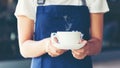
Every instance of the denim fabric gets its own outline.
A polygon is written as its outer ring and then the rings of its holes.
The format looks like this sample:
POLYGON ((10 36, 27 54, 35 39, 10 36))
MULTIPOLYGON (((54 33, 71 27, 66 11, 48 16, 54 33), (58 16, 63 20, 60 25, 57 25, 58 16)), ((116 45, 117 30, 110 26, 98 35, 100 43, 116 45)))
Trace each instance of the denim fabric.
MULTIPOLYGON (((41 40, 45 38, 50 37, 50 35, 52 32, 63 31, 79 31, 83 33, 84 35, 84 39, 88 40, 90 38, 89 34, 90 22, 90 14, 87 6, 79 6, 63 5, 49 5, 47 6, 38 6, 37 9, 36 19, 35 26, 35 34, 34 39, 38 41, 39 40, 41 40)), ((92 68, 92 66, 91 57, 89 56, 88 55, 85 59, 81 60, 76 59, 72 56, 71 51, 69 51, 60 56, 56 57, 51 57, 47 54, 44 55, 39 57, 35 58, 32 59, 31 68, 92 68)))

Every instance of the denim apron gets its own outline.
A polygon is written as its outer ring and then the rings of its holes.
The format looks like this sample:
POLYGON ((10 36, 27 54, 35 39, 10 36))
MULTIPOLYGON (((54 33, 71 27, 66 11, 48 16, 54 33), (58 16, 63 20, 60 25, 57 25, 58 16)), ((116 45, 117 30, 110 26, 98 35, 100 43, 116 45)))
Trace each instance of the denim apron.
MULTIPOLYGON (((82 37, 86 40, 89 40, 90 36, 89 37, 90 20, 90 15, 87 5, 86 7, 86 3, 85 0, 82 0, 83 5, 79 6, 67 5, 53 5, 43 6, 45 2, 45 0, 39 0, 37 1, 39 5, 37 8, 36 19, 35 25, 35 29, 34 40, 38 41, 43 39, 46 38, 50 37, 50 36, 52 32, 63 31, 79 31, 83 33, 84 35, 84 37, 82 37)), ((45 54, 39 57, 33 58, 32 59, 31 68, 92 68, 92 64, 91 57, 89 56, 85 57, 85 59, 80 60, 76 59, 72 56, 71 51, 67 51, 67 52, 57 57, 52 57, 47 54, 45 54)))

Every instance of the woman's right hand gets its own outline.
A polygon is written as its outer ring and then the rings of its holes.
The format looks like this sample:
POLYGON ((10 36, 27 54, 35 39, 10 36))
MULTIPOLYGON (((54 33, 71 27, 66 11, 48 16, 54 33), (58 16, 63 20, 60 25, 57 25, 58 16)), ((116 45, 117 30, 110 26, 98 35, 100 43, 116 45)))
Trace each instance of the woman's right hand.
POLYGON ((52 57, 56 57, 61 55, 68 50, 59 49, 54 46, 56 42, 57 43, 58 42, 56 38, 53 39, 53 42, 51 38, 47 38, 46 45, 46 52, 52 57))

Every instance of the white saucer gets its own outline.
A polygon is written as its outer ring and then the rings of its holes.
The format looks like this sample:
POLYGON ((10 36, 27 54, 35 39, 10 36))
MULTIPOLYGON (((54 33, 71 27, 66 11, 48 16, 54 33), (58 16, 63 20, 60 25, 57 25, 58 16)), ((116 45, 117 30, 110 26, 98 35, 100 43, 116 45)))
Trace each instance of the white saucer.
POLYGON ((79 49, 83 47, 84 46, 86 45, 84 44, 67 44, 69 45, 65 44, 60 44, 56 43, 54 46, 60 49, 79 49))

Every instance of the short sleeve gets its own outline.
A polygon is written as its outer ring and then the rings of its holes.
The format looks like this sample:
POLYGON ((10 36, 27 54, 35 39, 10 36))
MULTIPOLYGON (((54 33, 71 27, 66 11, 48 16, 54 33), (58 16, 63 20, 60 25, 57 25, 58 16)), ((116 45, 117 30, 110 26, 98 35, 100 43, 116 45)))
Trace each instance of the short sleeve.
MULTIPOLYGON (((105 13, 109 11, 109 8, 106 0, 93 0, 94 1, 90 4, 88 4, 89 6, 90 13, 105 13)), ((92 0, 90 0, 88 0, 90 1, 92 0)))
POLYGON ((31 19, 34 20, 35 20, 35 16, 36 10, 35 12, 36 8, 33 1, 35 0, 18 0, 17 7, 16 5, 15 15, 16 17, 20 15, 22 15, 26 16, 31 19))

